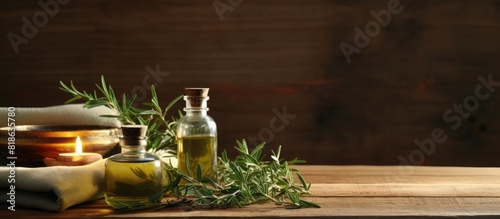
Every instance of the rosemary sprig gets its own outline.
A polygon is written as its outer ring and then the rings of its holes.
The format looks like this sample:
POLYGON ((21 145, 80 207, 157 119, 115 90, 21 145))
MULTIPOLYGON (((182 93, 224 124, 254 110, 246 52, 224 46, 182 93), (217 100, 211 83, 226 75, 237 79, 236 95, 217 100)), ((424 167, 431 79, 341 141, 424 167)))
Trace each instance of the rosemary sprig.
MULTIPOLYGON (((308 194, 311 184, 308 184, 297 170, 288 165, 303 163, 306 161, 296 159, 282 162, 280 158, 281 147, 271 156, 272 161, 263 161, 262 151, 264 147, 264 142, 251 151, 249 151, 245 140, 237 141, 236 149, 241 153, 234 160, 230 160, 227 156, 227 152, 223 151, 218 164, 217 180, 207 178, 203 179, 199 176, 177 172, 187 183, 183 185, 174 186, 172 193, 179 198, 186 199, 190 196, 195 196, 191 204, 201 207, 207 207, 214 208, 221 207, 225 208, 230 207, 240 207, 251 204, 271 201, 279 205, 283 205, 288 208, 321 207, 318 205, 301 199, 301 195, 308 194), (301 183, 295 183, 294 178, 294 173, 298 178, 301 183)), ((199 165, 198 172, 201 172, 199 165)))
MULTIPOLYGON (((165 119, 168 111, 174 104, 182 98, 182 94, 170 102, 166 108, 162 109, 160 106, 154 85, 151 85, 152 98, 150 102, 143 103, 146 109, 136 107, 132 106, 137 96, 135 95, 129 98, 123 93, 121 100, 117 97, 111 85, 107 85, 103 75, 101 77, 101 84, 96 84, 96 86, 102 96, 98 96, 97 91, 92 92, 80 91, 75 87, 71 80, 69 86, 60 80, 60 89, 72 95, 72 97, 64 103, 70 103, 79 100, 85 100, 84 107, 88 108, 92 108, 100 106, 105 106, 116 111, 117 115, 101 115, 101 117, 106 117, 117 118, 124 124, 139 124, 148 126, 147 137, 148 135, 148 144, 146 149, 153 149, 154 151, 165 150, 173 154, 176 154, 176 148, 175 131, 178 118, 173 117, 169 120, 165 119)), ((179 112, 179 119, 182 115, 179 112)))

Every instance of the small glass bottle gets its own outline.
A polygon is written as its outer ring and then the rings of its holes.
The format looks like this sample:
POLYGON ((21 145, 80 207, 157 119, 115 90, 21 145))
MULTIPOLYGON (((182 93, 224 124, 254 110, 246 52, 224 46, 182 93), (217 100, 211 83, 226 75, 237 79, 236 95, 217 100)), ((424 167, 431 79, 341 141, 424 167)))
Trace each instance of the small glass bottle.
POLYGON ((120 144, 123 153, 114 155, 108 158, 105 165, 105 173, 106 187, 104 196, 107 204, 116 209, 125 209, 129 208, 138 209, 156 206, 161 203, 162 193, 163 190, 162 185, 163 176, 161 160, 156 156, 146 153, 145 148, 147 144, 147 138, 146 136, 147 126, 137 125, 125 125, 121 127, 120 144))
MULTIPOLYGON (((177 126, 178 162, 178 170, 186 175, 189 168, 193 178, 197 179, 198 173, 198 164, 201 168, 201 172, 202 179, 208 177, 216 181, 217 167, 217 130, 215 121, 211 117, 207 115, 207 102, 209 98, 208 94, 209 88, 185 88, 186 95, 184 97, 187 106, 183 110, 187 113, 178 122, 177 126), (186 159, 189 159, 189 167, 186 167, 186 159)), ((181 184, 186 182, 181 181, 181 184)))

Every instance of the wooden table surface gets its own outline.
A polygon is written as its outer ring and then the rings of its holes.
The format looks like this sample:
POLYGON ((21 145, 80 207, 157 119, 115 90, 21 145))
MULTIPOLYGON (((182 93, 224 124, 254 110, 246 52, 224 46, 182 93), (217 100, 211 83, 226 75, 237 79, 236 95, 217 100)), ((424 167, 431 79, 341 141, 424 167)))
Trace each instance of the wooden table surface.
POLYGON ((147 210, 136 212, 120 213, 114 212, 102 199, 72 207, 61 213, 52 213, 34 210, 24 209, 17 207, 15 212, 7 210, 7 206, 0 211, 0 218, 22 217, 75 218, 89 217, 138 218, 145 217, 201 218, 237 217, 262 218, 292 217, 297 218, 323 218, 346 217, 361 218, 408 217, 413 218, 417 217, 464 218, 469 217, 492 218, 500 218, 500 168, 444 167, 367 166, 297 166, 307 181, 312 183, 311 191, 313 194, 303 198, 318 204, 323 208, 316 208, 289 210, 271 203, 256 204, 240 208, 205 210, 180 208, 176 207, 157 211, 147 210))

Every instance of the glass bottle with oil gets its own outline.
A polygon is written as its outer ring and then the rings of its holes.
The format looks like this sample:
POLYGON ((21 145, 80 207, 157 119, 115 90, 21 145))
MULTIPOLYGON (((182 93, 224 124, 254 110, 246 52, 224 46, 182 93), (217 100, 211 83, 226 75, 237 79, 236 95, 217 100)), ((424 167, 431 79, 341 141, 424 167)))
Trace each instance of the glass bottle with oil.
MULTIPOLYGON (((196 179, 198 175, 198 164, 201 168, 201 173, 202 179, 209 177, 215 181, 217 172, 217 130, 215 121, 207 114, 207 102, 209 99, 208 92, 209 88, 185 88, 186 95, 184 97, 187 106, 183 110, 187 113, 178 122, 177 126, 178 162, 178 170, 185 174, 191 173, 192 177, 196 179), (185 165, 188 159, 189 166, 185 165)), ((181 181, 181 184, 186 182, 181 181)))
POLYGON ((146 136, 147 126, 135 125, 126 125, 121 127, 120 145, 123 153, 114 155, 108 158, 105 165, 105 173, 106 187, 104 196, 107 204, 116 209, 140 209, 158 206, 161 202, 163 189, 162 184, 163 176, 161 160, 156 156, 146 153, 145 148, 147 144, 147 140, 146 136))

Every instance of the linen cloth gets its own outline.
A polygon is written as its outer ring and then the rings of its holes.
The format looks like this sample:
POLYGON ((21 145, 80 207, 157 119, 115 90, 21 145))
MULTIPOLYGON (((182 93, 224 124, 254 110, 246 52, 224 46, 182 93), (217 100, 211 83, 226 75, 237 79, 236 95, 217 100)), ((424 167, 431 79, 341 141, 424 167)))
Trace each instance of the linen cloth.
MULTIPOLYGON (((5 201, 10 199, 10 186, 15 185, 15 205, 30 208, 40 209, 45 211, 60 212, 74 205, 101 198, 103 195, 105 185, 104 172, 105 159, 91 164, 80 166, 65 166, 43 167, 32 168, 15 166, 15 183, 9 183, 8 178, 12 174, 10 166, 4 166, 0 167, 0 191, 3 195, 5 201)), ((90 109, 84 108, 82 104, 65 105, 35 108, 31 107, 15 108, 15 114, 16 126, 25 125, 90 125, 120 127, 120 122, 116 119, 99 117, 99 115, 115 115, 116 113, 112 110, 103 106, 90 109)), ((7 107, 0 107, 0 117, 6 120, 8 109, 7 107)), ((7 150, 6 146, 2 145, 2 150, 7 150)))
POLYGON ((105 183, 104 178, 104 167, 105 159, 99 161, 83 166, 64 166, 42 167, 35 168, 19 167, 15 167, 15 183, 11 184, 7 181, 10 169, 7 167, 0 167, 0 180, 0 192, 4 195, 5 199, 9 201, 10 185, 15 185, 15 209, 19 206, 54 212, 60 212, 74 205, 103 197, 105 183))
MULTIPOLYGON (((83 107, 83 104, 69 104, 65 105, 61 105, 44 107, 15 107, 15 118, 16 126, 27 125, 91 125, 104 126, 119 127, 120 123, 117 119, 113 118, 100 117, 100 115, 116 115, 115 111, 106 107, 102 106, 89 109, 83 107)), ((7 125, 7 119, 8 107, 0 107, 0 119, 5 120, 5 124, 1 125, 2 126, 7 125)))

